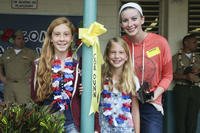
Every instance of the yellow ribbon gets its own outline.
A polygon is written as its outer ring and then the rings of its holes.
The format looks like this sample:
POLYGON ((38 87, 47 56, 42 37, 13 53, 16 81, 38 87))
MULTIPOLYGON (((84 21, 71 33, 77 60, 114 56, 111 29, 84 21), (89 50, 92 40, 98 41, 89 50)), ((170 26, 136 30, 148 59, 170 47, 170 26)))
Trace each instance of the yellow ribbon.
POLYGON ((99 41, 98 37, 107 31, 104 27, 104 26, 96 22, 95 22, 91 24, 89 28, 79 28, 79 39, 81 39, 84 44, 88 47, 92 46, 93 48, 93 58, 92 75, 92 97, 90 109, 90 114, 97 112, 98 112, 99 104, 101 89, 101 66, 103 63, 103 58, 101 53, 99 41))

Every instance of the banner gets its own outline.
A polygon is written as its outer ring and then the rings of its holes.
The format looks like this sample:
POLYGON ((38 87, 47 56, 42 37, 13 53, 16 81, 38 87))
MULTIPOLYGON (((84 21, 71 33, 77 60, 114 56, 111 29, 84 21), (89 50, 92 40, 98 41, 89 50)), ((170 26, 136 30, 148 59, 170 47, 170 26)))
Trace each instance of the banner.
POLYGON ((101 89, 101 67, 104 61, 103 62, 103 57, 101 53, 99 40, 98 36, 99 36, 107 32, 107 29, 103 27, 105 26, 101 24, 96 22, 93 22, 90 26, 89 28, 79 28, 79 39, 81 39, 84 44, 89 47, 92 46, 93 48, 93 57, 92 74, 92 94, 91 105, 89 114, 91 114, 97 112, 98 112, 99 108, 100 97, 101 89))
MULTIPOLYGON (((10 32, 20 29, 21 30, 24 32, 25 46, 34 50, 36 50, 39 56, 41 49, 42 45, 45 35, 45 33, 48 27, 52 20, 58 17, 62 17, 61 16, 53 15, 55 16, 49 15, 25 15, 7 14, 0 14, 0 57, 6 49, 10 47, 12 47, 12 41, 9 37, 10 32), (4 35, 7 34, 8 38, 3 38, 2 36, 4 35)), ((82 27, 82 21, 83 17, 81 16, 64 16, 66 17, 69 19, 70 19, 77 29, 77 33, 76 37, 77 39, 78 32, 78 28, 82 27)))

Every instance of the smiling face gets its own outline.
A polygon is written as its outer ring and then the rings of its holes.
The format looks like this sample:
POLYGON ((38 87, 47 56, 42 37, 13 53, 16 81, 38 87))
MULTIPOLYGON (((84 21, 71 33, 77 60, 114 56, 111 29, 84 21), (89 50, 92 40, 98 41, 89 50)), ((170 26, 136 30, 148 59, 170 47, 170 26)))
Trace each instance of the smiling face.
POLYGON ((124 48, 119 44, 118 43, 120 42, 115 42, 113 41, 111 45, 110 49, 108 53, 108 60, 113 69, 121 69, 121 70, 123 69, 123 65, 124 65, 128 58, 127 54, 126 53, 124 48))
POLYGON ((65 25, 67 24, 61 24, 57 26, 53 29, 53 31, 51 37, 51 42, 52 42, 55 49, 55 53, 60 53, 67 52, 73 40, 73 36, 71 32, 71 29, 67 26, 65 25))
POLYGON ((142 30, 142 25, 144 22, 144 17, 142 16, 141 15, 137 9, 132 8, 128 8, 124 10, 123 10, 120 15, 121 19, 121 26, 124 31, 130 36, 135 36, 141 32, 142 30))

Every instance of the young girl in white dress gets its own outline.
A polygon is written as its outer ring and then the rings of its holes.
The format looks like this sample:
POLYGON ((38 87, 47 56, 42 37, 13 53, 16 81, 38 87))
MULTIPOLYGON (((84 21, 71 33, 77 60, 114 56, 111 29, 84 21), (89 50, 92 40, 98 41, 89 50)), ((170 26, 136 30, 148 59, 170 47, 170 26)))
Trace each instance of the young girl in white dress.
POLYGON ((136 91, 139 87, 139 82, 137 78, 134 73, 129 50, 128 46, 124 40, 118 37, 116 37, 109 40, 106 47, 104 55, 105 64, 103 65, 102 74, 102 89, 100 101, 99 116, 99 122, 101 129, 101 133, 140 133, 140 125, 139 108, 137 99, 136 95, 136 91))

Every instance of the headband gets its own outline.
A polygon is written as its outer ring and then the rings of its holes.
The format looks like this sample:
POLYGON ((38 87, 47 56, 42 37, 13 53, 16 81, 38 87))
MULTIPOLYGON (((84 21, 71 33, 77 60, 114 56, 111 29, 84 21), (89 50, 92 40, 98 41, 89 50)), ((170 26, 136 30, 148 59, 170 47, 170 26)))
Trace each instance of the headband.
POLYGON ((127 3, 122 6, 121 7, 119 11, 119 16, 123 10, 128 7, 131 7, 137 9, 142 16, 143 16, 143 14, 141 6, 136 3, 130 2, 128 3, 127 3))

